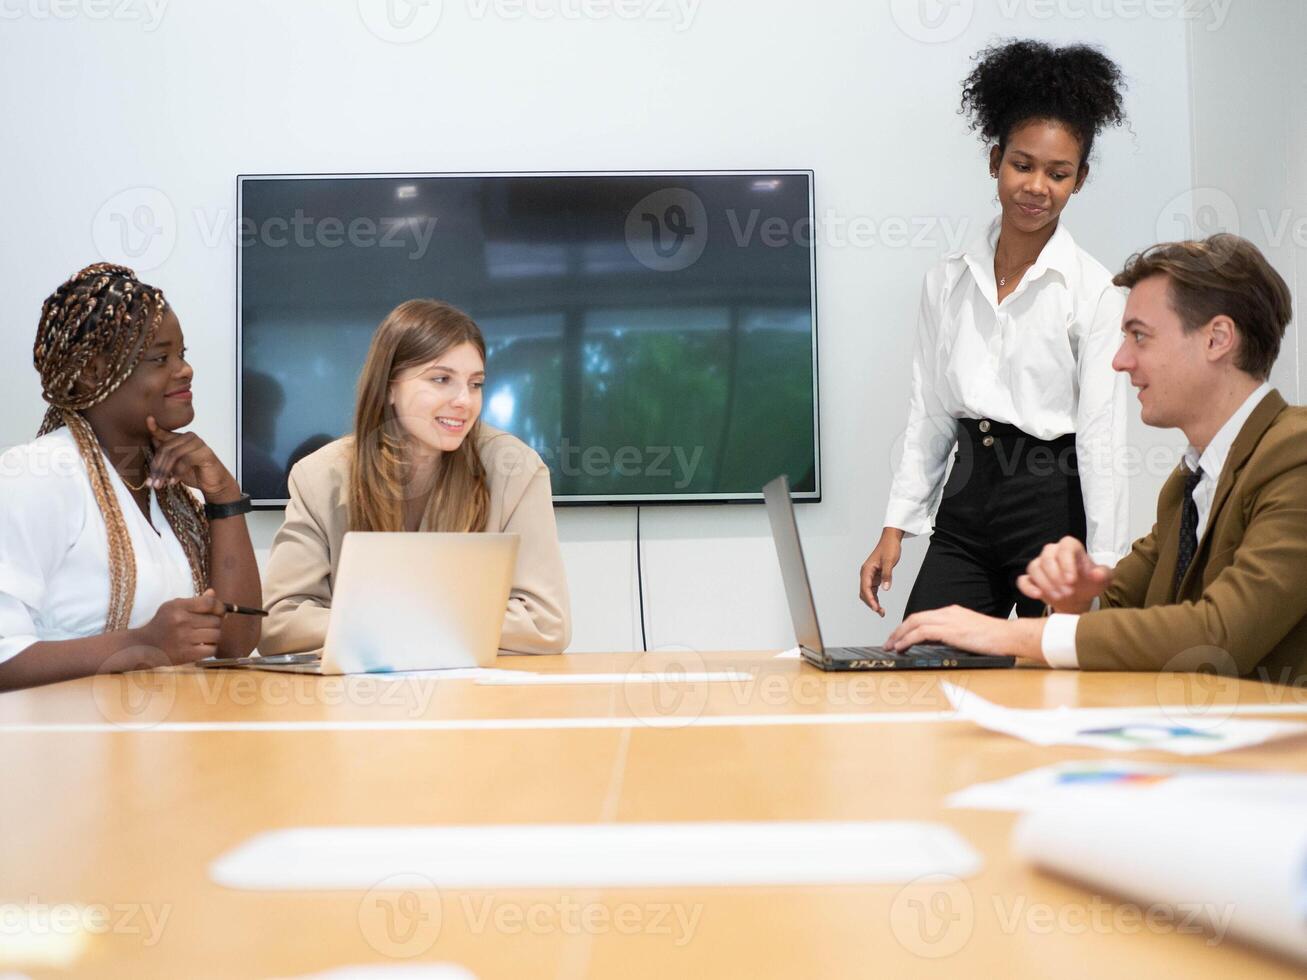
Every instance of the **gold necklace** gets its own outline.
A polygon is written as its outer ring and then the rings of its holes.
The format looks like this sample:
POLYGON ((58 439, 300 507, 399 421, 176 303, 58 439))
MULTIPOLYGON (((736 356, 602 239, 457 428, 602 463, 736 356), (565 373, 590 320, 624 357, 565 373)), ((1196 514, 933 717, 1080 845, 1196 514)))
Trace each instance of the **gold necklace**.
POLYGON ((119 473, 120 478, 129 489, 134 492, 138 492, 146 488, 150 478, 149 471, 149 466, 153 458, 153 453, 147 449, 143 451, 144 462, 146 467, 146 474, 140 485, 133 485, 123 474, 119 473))
POLYGON ((1005 286, 1008 278, 1013 275, 1031 265, 1037 260, 1035 259, 1031 259, 1019 265, 1004 276, 1000 277, 998 283, 999 287, 1005 286))

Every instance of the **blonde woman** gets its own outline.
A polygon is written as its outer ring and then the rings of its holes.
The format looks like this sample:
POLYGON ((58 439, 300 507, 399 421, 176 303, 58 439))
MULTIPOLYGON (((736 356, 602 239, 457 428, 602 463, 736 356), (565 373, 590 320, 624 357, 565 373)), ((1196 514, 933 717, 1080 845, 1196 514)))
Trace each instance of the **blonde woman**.
POLYGON ((48 408, 36 440, 0 454, 0 691, 99 673, 190 662, 214 654, 233 657, 249 654, 258 639, 257 619, 226 615, 226 601, 257 607, 261 592, 256 562, 243 515, 250 505, 229 471, 197 434, 176 431, 193 422, 192 377, 179 320, 160 290, 140 282, 129 268, 100 262, 76 273, 44 301, 33 356, 48 408))
POLYGON ((296 464, 289 476, 290 501, 269 560, 264 593, 269 612, 259 649, 266 655, 317 649, 325 642, 334 579, 346 531, 506 532, 520 535, 518 556, 500 643, 507 652, 542 654, 563 652, 570 639, 569 599, 553 513, 549 472, 540 457, 516 437, 479 422, 485 378, 485 342, 478 327, 467 314, 441 301, 417 298, 397 306, 376 330, 359 382, 353 434, 329 444, 296 464))

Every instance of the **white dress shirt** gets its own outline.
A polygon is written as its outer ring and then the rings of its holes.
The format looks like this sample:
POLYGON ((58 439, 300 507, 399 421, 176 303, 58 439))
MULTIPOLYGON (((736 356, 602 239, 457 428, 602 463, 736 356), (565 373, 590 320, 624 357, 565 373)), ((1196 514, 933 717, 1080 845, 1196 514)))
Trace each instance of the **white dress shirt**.
MULTIPOLYGON (((110 594, 107 533, 86 469, 71 433, 63 427, 30 443, 17 446, 0 455, 0 663, 38 642, 94 636, 104 632, 110 594)), ((145 626, 165 600, 195 595, 190 565, 152 490, 149 522, 112 466, 106 467, 130 536, 136 566, 136 588, 129 627, 145 626)))
POLYGON ((971 246, 947 256, 927 273, 922 293, 911 379, 909 415, 884 523, 914 536, 931 530, 960 418, 988 419, 1014 425, 1038 439, 1049 440, 1074 432, 1087 522, 1088 550, 1100 564, 1113 564, 1128 551, 1126 482, 1121 466, 1112 465, 1125 444, 1128 385, 1110 366, 1119 341, 1126 292, 1112 285, 1110 272, 1078 246, 1061 223, 1013 292, 999 304, 993 266, 1000 223, 997 218, 971 246))
MULTIPOLYGON (((1187 472, 1194 473, 1196 467, 1201 467, 1202 473, 1192 493, 1198 516, 1196 532, 1197 540, 1201 542, 1207 526, 1216 487, 1233 443, 1254 410, 1272 389, 1269 383, 1264 382, 1252 392, 1224 424, 1201 454, 1192 446, 1187 447, 1182 459, 1187 472)), ((1079 618, 1078 614, 1052 614, 1048 618, 1041 640, 1041 649, 1049 665, 1060 668, 1078 668, 1078 659, 1075 643, 1075 633, 1079 618)), ((1094 599, 1093 609, 1097 609, 1098 600, 1094 599)))

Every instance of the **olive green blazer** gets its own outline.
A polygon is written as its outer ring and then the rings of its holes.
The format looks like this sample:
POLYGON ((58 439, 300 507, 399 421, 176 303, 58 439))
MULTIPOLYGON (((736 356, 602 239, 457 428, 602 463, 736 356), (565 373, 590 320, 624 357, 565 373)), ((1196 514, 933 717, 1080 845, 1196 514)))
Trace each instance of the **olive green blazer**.
POLYGON ((1177 562, 1184 470, 1179 466, 1161 489, 1155 525, 1115 567, 1113 582, 1100 598, 1101 609, 1082 615, 1076 627, 1076 649, 1080 668, 1107 670, 1195 670, 1206 666, 1266 681, 1290 683, 1307 673, 1307 408, 1289 407, 1277 391, 1271 391, 1257 406, 1236 437, 1218 481, 1205 530, 1193 560, 1177 590, 1173 582, 1177 562))
MULTIPOLYGON (((348 493, 351 439, 347 436, 298 461, 289 476, 290 500, 283 525, 276 535, 263 579, 265 606, 269 610, 258 649, 265 655, 310 650, 322 647, 327 630, 332 591, 348 521, 348 493)), ((568 590, 552 505, 550 473, 538 454, 512 435, 482 424, 475 435, 477 451, 486 469, 490 496, 487 531, 519 534, 519 549, 499 646, 506 652, 541 654, 561 653, 570 642, 571 626, 568 590)))

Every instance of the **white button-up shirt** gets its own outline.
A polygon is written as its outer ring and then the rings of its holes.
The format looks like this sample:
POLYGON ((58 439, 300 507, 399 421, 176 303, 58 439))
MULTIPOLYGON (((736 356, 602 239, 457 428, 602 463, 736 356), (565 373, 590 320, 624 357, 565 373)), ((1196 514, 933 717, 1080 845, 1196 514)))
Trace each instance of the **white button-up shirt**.
MULTIPOLYGON (((1246 399, 1224 424, 1201 453, 1192 446, 1188 446, 1183 457, 1184 466, 1190 474, 1201 466, 1202 474, 1192 493, 1198 516, 1196 540, 1201 542, 1207 526, 1216 487, 1233 443, 1254 410, 1272 389, 1268 382, 1263 382, 1246 399)), ((1054 614, 1048 617, 1041 640, 1041 648, 1048 665, 1059 668, 1078 668, 1078 657, 1075 645, 1075 633, 1079 618, 1078 614, 1054 614)), ((1097 610, 1098 600, 1094 599, 1093 609, 1097 610)))
MULTIPOLYGON (((63 427, 30 443, 12 448, 0 456, 0 663, 39 641, 62 640, 98 635, 104 631, 110 595, 107 531, 73 435, 63 427)), ((136 586, 129 627, 145 626, 166 600, 195 595, 190 567, 184 551, 151 490, 151 521, 147 520, 118 474, 107 464, 109 478, 130 537, 136 567, 136 586)))
POLYGON ((1120 457, 1125 445, 1128 383, 1110 367, 1119 342, 1126 291, 1112 285, 1109 271, 1076 245, 1061 223, 1013 292, 999 303, 993 267, 999 219, 968 248, 948 255, 927 274, 923 288, 912 369, 909 415, 884 523, 913 535, 931 531, 959 418, 983 418, 1010 424, 1039 439, 1050 440, 1074 432, 1087 522, 1087 548, 1097 562, 1112 565, 1128 551, 1127 486, 1120 457))

